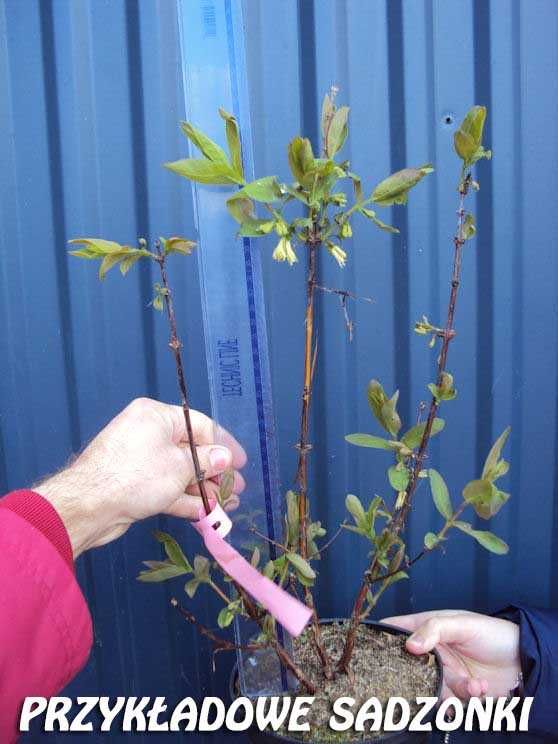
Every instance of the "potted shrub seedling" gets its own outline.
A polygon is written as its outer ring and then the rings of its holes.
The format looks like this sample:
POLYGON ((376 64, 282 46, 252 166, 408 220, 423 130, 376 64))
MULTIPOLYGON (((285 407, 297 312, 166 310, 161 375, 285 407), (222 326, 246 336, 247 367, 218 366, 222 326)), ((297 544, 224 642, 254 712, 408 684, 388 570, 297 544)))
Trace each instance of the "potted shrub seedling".
MULTIPOLYGON (((365 191, 361 178, 340 155, 348 133, 348 107, 336 105, 335 88, 324 99, 321 120, 321 152, 315 153, 309 140, 298 135, 288 144, 288 160, 293 182, 284 184, 272 175, 245 182, 240 139, 236 118, 222 110, 228 152, 188 122, 180 127, 199 152, 199 156, 165 164, 173 172, 199 184, 231 186, 226 204, 240 236, 254 238, 276 234, 273 259, 291 266, 304 265, 306 300, 301 342, 304 349, 300 383, 292 392, 300 398, 300 428, 297 441, 298 461, 292 487, 285 495, 284 537, 275 543, 276 558, 262 561, 263 550, 256 547, 246 556, 266 576, 304 601, 313 612, 310 626, 290 647, 282 645, 275 619, 203 554, 189 559, 170 535, 158 532, 155 536, 165 550, 165 559, 148 561, 138 578, 146 583, 186 577, 185 592, 191 598, 201 585, 216 593, 224 605, 216 618, 219 629, 228 627, 236 617, 254 624, 256 631, 248 650, 271 649, 294 678, 294 691, 315 697, 309 717, 312 732, 303 735, 306 740, 370 740, 383 734, 369 730, 334 733, 328 727, 332 700, 344 695, 362 701, 374 696, 385 702, 391 696, 407 697, 411 703, 418 696, 438 694, 442 670, 436 656, 412 657, 404 650, 405 633, 369 621, 387 589, 408 577, 413 564, 433 551, 443 549, 454 530, 462 531, 494 554, 507 554, 508 546, 490 531, 477 529, 466 518, 466 511, 484 520, 493 518, 510 497, 496 485, 509 468, 502 455, 509 428, 496 440, 478 477, 465 485, 460 500, 452 498, 440 472, 427 460, 430 440, 444 430, 444 420, 439 414, 457 395, 449 352, 456 333, 455 318, 460 289, 462 256, 475 232, 474 218, 465 205, 470 194, 480 188, 472 169, 478 161, 491 156, 482 143, 486 108, 474 105, 454 134, 454 148, 461 164, 456 186, 457 224, 451 247, 453 258, 446 315, 434 322, 424 316, 415 324, 415 332, 429 339, 434 371, 428 386, 429 401, 420 403, 418 422, 403 422, 397 409, 399 391, 389 395, 379 381, 372 379, 366 392, 376 432, 347 434, 346 441, 360 448, 388 451, 394 458, 387 472, 386 494, 364 503, 355 495, 345 497, 349 520, 341 526, 368 542, 371 551, 352 607, 343 621, 321 623, 312 591, 320 555, 333 540, 326 541, 326 527, 313 519, 308 470, 311 446, 310 412, 318 352, 314 319, 316 294, 324 289, 319 274, 318 253, 326 251, 342 268, 349 258, 346 248, 359 219, 370 220, 381 230, 398 233, 378 216, 377 209, 406 204, 410 190, 434 169, 429 165, 405 168, 365 191), (441 520, 435 532, 426 533, 419 555, 408 555, 405 528, 412 508, 420 508, 416 492, 421 482, 427 483, 441 520), (349 183, 350 197, 343 188, 349 183)), ((172 237, 130 246, 95 238, 76 238, 74 256, 100 261, 100 279, 117 264, 124 275, 140 260, 153 261, 160 273, 152 304, 156 310, 166 311, 181 401, 203 508, 209 513, 211 506, 191 432, 188 390, 168 271, 169 262, 175 255, 190 256, 196 244, 181 237, 172 237)), ((220 650, 235 650, 237 646, 218 630, 202 625, 182 602, 172 600, 177 610, 220 650)), ((232 479, 228 473, 220 483, 219 500, 224 503, 231 497, 232 479)), ((384 734, 388 741, 412 741, 412 734, 384 734)), ((344 310, 350 294, 339 290, 344 310)))

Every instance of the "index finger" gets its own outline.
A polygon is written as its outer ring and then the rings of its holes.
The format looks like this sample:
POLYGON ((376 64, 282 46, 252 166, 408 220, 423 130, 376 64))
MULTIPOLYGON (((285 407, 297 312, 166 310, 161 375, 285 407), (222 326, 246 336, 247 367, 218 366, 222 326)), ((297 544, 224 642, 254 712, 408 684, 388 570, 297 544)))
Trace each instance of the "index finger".
POLYGON ((406 615, 388 617, 380 620, 380 623, 393 625, 412 632, 416 630, 428 620, 435 617, 446 616, 460 615, 465 613, 465 611, 455 610, 437 610, 433 611, 427 611, 406 615))

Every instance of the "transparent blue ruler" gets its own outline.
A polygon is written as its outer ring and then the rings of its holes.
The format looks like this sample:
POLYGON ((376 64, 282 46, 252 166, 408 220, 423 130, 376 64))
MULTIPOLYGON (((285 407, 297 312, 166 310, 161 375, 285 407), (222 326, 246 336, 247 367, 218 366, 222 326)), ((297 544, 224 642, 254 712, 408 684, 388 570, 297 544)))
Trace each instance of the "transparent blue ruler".
MULTIPOLYGON (((262 554, 261 565, 270 557, 275 557, 272 544, 257 537, 253 528, 275 541, 281 536, 281 499, 271 391, 265 312, 259 250, 250 240, 235 238, 236 225, 228 214, 224 203, 234 190, 228 187, 201 186, 193 184, 193 191, 199 248, 197 252, 202 295, 207 363, 213 418, 237 437, 247 451, 248 463, 243 472, 247 484, 238 510, 232 515, 234 525, 230 540, 235 546, 245 550, 256 543, 262 554)), ((223 121, 217 112, 220 107, 233 114, 239 122, 246 180, 253 180, 252 143, 241 0, 177 0, 187 120, 226 148, 223 121)), ((239 652, 240 684, 245 695, 268 694, 285 689, 285 676, 274 657, 259 658, 248 652, 239 652)), ((237 642, 243 645, 257 629, 238 622, 235 627, 237 642)))

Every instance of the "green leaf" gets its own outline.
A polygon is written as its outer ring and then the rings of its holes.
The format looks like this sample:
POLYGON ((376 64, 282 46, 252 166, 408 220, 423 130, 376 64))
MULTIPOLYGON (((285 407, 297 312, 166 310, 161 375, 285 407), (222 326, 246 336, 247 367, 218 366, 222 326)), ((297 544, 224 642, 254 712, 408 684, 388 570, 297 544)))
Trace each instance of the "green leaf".
POLYGON ((367 515, 359 498, 352 494, 348 494, 345 501, 345 506, 354 519, 357 526, 362 529, 365 529, 367 525, 367 515))
POLYGON ((406 168, 391 175, 377 185, 372 194, 372 200, 382 206, 390 206, 396 204, 406 204, 409 190, 413 187, 426 175, 433 172, 433 168, 430 163, 416 168, 406 168))
POLYGON ((382 407, 387 399, 387 396, 380 382, 374 379, 369 382, 367 389, 367 396, 369 405, 374 416, 379 420, 380 418, 382 407))
POLYGON ((468 503, 472 505, 478 516, 484 519, 488 519, 494 516, 510 498, 509 494, 502 492, 491 482, 485 479, 478 479, 467 484, 463 492, 464 499, 468 503))
POLYGON ((452 518, 453 514, 453 510, 448 489, 446 484, 440 473, 433 469, 429 469, 428 472, 433 500, 436 507, 440 514, 448 520, 452 518))
POLYGON ((493 445, 486 459, 482 473, 482 478, 492 482, 506 473, 509 467, 505 461, 500 460, 503 448, 505 445, 511 431, 511 427, 507 427, 501 435, 497 439, 493 445))
POLYGON ((458 129, 454 134, 454 147, 456 152, 466 164, 470 163, 478 149, 472 136, 466 132, 458 129))
POLYGON ((306 579, 313 580, 316 578, 316 574, 308 562, 298 554, 293 552, 289 552, 285 554, 287 559, 300 575, 306 579))
POLYGON ((210 563, 208 559, 204 556, 196 555, 194 559, 194 564, 193 569, 195 577, 199 582, 204 583, 208 583, 210 580, 210 563))
POLYGON ((284 188, 288 195, 296 199, 306 205, 309 203, 308 197, 308 193, 301 187, 295 188, 289 185, 283 184, 283 188, 284 188))
POLYGON ((384 402, 381 409, 380 418, 380 422, 385 429, 394 437, 397 435, 402 425, 401 420, 397 412, 396 408, 399 396, 399 391, 396 391, 392 397, 384 402))
MULTIPOLYGON (((76 238, 68 241, 69 244, 80 244, 85 245, 85 249, 81 249, 81 252, 88 252, 93 257, 100 258, 108 254, 115 253, 122 253, 127 247, 113 241, 109 241, 99 238, 76 238)), ((74 256, 78 252, 73 252, 74 256)))
POLYGON ((229 626, 233 622, 234 618, 234 613, 227 607, 223 607, 220 611, 217 618, 217 622, 219 627, 223 629, 229 626))
POLYGON ((462 531, 471 536, 485 548, 491 552, 499 555, 503 555, 509 553, 509 546, 500 538, 489 531, 481 531, 473 529, 471 525, 468 523, 460 521, 455 521, 455 526, 462 531))
POLYGON ((275 176, 268 176, 256 180, 245 185, 239 192, 254 200, 266 203, 275 201, 281 198, 282 194, 280 184, 275 176))
POLYGON ((120 254, 113 254, 107 255, 102 259, 99 269, 98 276, 99 274, 99 279, 104 280, 108 271, 122 260, 123 256, 120 254))
POLYGON ((314 157, 311 144, 307 138, 296 137, 289 143, 288 150, 288 155, 289 165, 296 181, 304 185, 306 174, 313 168, 314 162, 314 157))
POLYGON ((141 257, 140 255, 133 255, 125 258, 121 260, 119 267, 121 273, 124 277, 128 272, 135 264, 141 257))
POLYGON ((197 578, 194 578, 185 583, 184 589, 189 598, 192 599, 196 593, 197 590, 201 583, 197 578))
POLYGON ((374 379, 369 382, 367 390, 368 403, 374 415, 381 426, 393 436, 396 436, 401 427, 401 421, 396 409, 400 391, 396 391, 392 397, 388 398, 380 382, 374 379))
POLYGON ((485 106, 473 106, 466 115, 458 130, 454 133, 454 144, 455 150, 458 155, 464 162, 465 167, 469 167, 481 158, 491 158, 491 152, 483 148, 482 143, 483 131, 487 113, 485 106))
MULTIPOLYGON (((405 433, 401 439, 401 442, 405 444, 410 449, 414 449, 420 445, 426 426, 426 422, 414 426, 405 433)), ((435 418, 432 425, 431 434, 433 436, 441 432, 445 426, 445 421, 440 418, 435 418)))
POLYGON ((137 578, 139 581, 146 582, 161 582, 190 572, 185 567, 177 565, 169 561, 150 561, 145 564, 149 566, 149 570, 141 571, 137 578))
POLYGON ((322 137, 325 141, 325 139, 330 122, 335 112, 335 107, 332 99, 329 94, 326 94, 323 99, 321 115, 321 131, 322 137))
POLYGON ((266 577, 270 579, 273 579, 275 572, 275 565, 273 561, 269 560, 265 565, 262 571, 262 574, 266 577))
POLYGON ((157 294, 152 301, 152 307, 156 310, 160 312, 162 312, 164 308, 164 304, 162 296, 159 294, 157 294))
POLYGON ((270 233, 273 229, 275 224, 274 220, 254 219, 248 219, 241 224, 238 234, 245 237, 260 237, 270 233))
POLYGON ((94 260, 99 259, 97 255, 86 248, 78 249, 67 252, 73 256, 90 260, 94 260))
POLYGON ((226 136, 229 150, 234 171, 236 172, 242 183, 244 179, 244 175, 240 137, 237 122, 234 116, 222 109, 219 109, 219 114, 225 120, 226 136))
POLYGON ((362 433, 355 433, 344 436, 347 442, 357 446, 364 447, 387 450, 392 450, 389 441, 380 437, 362 433))
POLYGON ((429 551, 433 549, 438 545, 440 541, 437 535, 431 532, 427 532, 424 537, 424 545, 429 551))
POLYGON ((183 255, 190 255, 193 251, 196 245, 196 242, 180 237, 175 236, 165 240, 163 244, 164 246, 164 254, 167 255, 175 253, 183 255))
POLYGON ((202 132, 194 127, 189 123, 184 121, 180 123, 180 127, 184 135, 199 149, 206 159, 215 162, 230 165, 227 157, 223 149, 217 144, 202 132))
POLYGON ((248 220, 252 220, 255 218, 253 201, 242 194, 242 190, 237 192, 227 200, 226 205, 229 212, 233 218, 240 224, 242 224, 248 220))
POLYGON ((328 158, 332 158, 342 147, 347 137, 348 131, 347 121, 348 121, 349 108, 344 106, 337 109, 331 118, 326 136, 325 143, 326 154, 328 158))
POLYGON ((200 159, 189 158, 163 164, 165 167, 175 173, 192 181, 204 184, 220 185, 227 184, 243 184, 243 179, 229 164, 220 162, 215 162, 205 159, 200 159))
POLYGON ((406 468, 400 464, 389 467, 388 472, 388 477, 390 484, 395 491, 400 492, 405 491, 409 482, 410 473, 407 468, 406 468))
POLYGON ((466 502, 473 505, 478 504, 488 503, 492 495, 492 485, 488 480, 478 479, 468 483, 463 490, 463 497, 466 502))
POLYGON ((175 565, 183 567, 187 572, 192 572, 192 567, 182 550, 174 538, 168 534, 157 530, 153 533, 156 540, 163 545, 166 555, 175 565))
POLYGON ((91 260, 97 259, 101 261, 99 272, 99 277, 102 281, 110 269, 120 263, 121 274, 125 275, 134 264, 142 257, 152 257, 148 250, 141 249, 137 249, 111 241, 107 241, 99 238, 77 238, 67 241, 71 244, 76 244, 85 246, 77 250, 69 251, 70 255, 91 260))
POLYGON ((453 382, 453 376, 447 372, 442 372, 440 386, 433 383, 428 385, 428 388, 438 403, 445 401, 451 401, 457 397, 457 392, 454 387, 453 382))

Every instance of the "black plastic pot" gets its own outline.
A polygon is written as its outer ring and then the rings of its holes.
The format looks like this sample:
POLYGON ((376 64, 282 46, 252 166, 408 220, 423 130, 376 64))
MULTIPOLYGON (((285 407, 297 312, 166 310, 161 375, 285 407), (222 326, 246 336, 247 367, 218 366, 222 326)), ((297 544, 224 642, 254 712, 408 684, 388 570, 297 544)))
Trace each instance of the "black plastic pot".
MULTIPOLYGON (((430 734, 425 733, 403 731, 390 733, 364 740, 359 740, 359 744, 425 744, 430 741, 430 734)), ((247 731, 248 739, 255 744, 301 744, 301 740, 278 734, 272 731, 260 731, 256 726, 247 731)), ((394 626, 368 621, 364 621, 367 625, 395 635, 411 635, 408 632, 394 626)), ((238 695, 237 681, 238 677, 237 664, 232 671, 229 684, 229 690, 232 700, 238 695)), ((442 663, 438 653, 434 649, 438 672, 438 679, 436 697, 440 697, 443 677, 442 670, 442 663)), ((342 621, 336 619, 324 619, 321 624, 329 624, 342 621)), ((430 722, 435 718, 435 709, 423 721, 430 722)))

